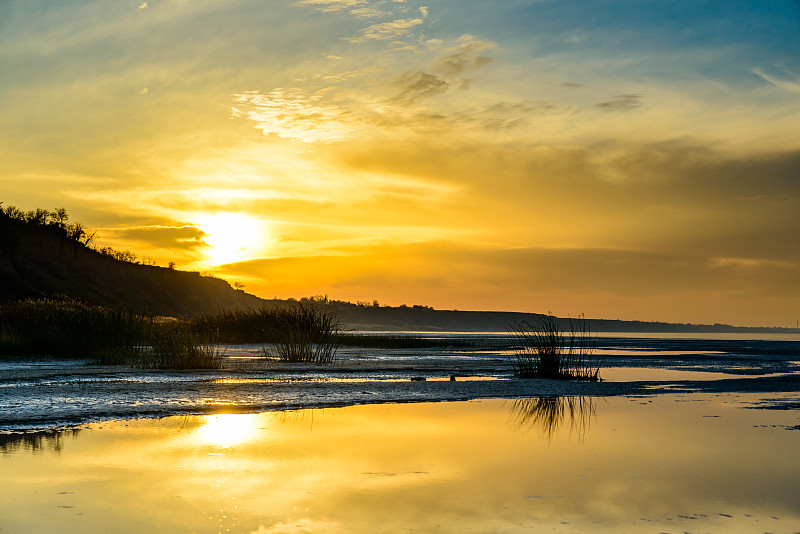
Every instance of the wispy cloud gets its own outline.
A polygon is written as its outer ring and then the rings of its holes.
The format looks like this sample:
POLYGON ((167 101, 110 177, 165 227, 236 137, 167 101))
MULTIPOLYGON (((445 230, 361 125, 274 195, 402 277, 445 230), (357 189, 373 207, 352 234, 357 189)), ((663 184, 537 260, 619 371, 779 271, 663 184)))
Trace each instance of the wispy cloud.
POLYGON ((791 81, 781 80, 764 72, 759 68, 757 67, 752 70, 752 72, 771 84, 779 88, 796 93, 800 93, 800 83, 791 81))
POLYGON ((369 0, 301 0, 297 4, 312 6, 323 12, 330 13, 347 13, 363 18, 378 16, 385 13, 371 6, 369 0))
POLYGON ((603 102, 596 104, 596 107, 606 111, 613 112, 628 111, 641 106, 643 96, 639 94, 621 94, 614 97, 609 101, 603 102))
POLYGON ((462 36, 458 45, 436 60, 433 64, 432 69, 436 72, 440 73, 446 76, 459 76, 465 73, 482 68, 493 62, 493 58, 481 53, 496 47, 496 42, 476 40, 473 36, 462 36))
MULTIPOLYGON (((496 42, 480 40, 471 35, 463 35, 457 40, 457 44, 449 48, 445 48, 442 55, 435 59, 431 65, 431 70, 448 81, 453 85, 462 89, 469 89, 471 79, 467 76, 488 66, 494 62, 494 58, 485 52, 496 47, 496 42)), ((429 49, 438 50, 444 45, 440 40, 432 40, 427 42, 429 49)))
POLYGON ((396 39, 406 35, 416 26, 423 24, 423 19, 418 18, 399 19, 389 22, 375 24, 361 30, 358 37, 348 38, 346 40, 356 43, 371 40, 381 40, 396 39))
POLYGON ((431 72, 415 70, 392 76, 380 71, 347 71, 314 77, 331 85, 316 88, 298 87, 290 89, 279 88, 266 93, 250 91, 234 95, 233 117, 245 117, 256 122, 256 127, 265 133, 283 138, 326 143, 386 134, 424 134, 454 130, 495 132, 514 129, 527 124, 530 117, 552 112, 557 108, 548 101, 504 101, 472 105, 456 96, 439 101, 429 101, 434 97, 448 93, 452 88, 469 89, 469 80, 463 76, 477 71, 494 62, 485 52, 496 47, 494 42, 476 39, 473 35, 465 35, 448 44, 441 40, 426 42, 426 54, 438 53, 429 64, 431 72), (394 94, 382 96, 375 91, 365 92, 350 82, 355 78, 362 78, 357 86, 387 87, 396 89, 394 94))
POLYGON ((265 134, 312 143, 319 142, 326 143, 355 139, 369 139, 390 133, 395 136, 418 135, 449 132, 487 132, 510 131, 528 124, 531 118, 559 111, 553 104, 543 101, 501 102, 488 106, 455 110, 447 113, 436 111, 424 105, 426 99, 446 93, 450 85, 435 76, 420 71, 403 74, 393 83, 402 90, 391 98, 381 100, 359 99, 355 94, 348 97, 340 93, 327 96, 325 91, 308 94, 299 89, 277 89, 265 94, 255 91, 234 95, 233 117, 244 117, 256 122, 256 127, 265 134))
POLYGON ((278 88, 267 94, 262 94, 256 90, 235 95, 234 100, 238 106, 233 109, 234 116, 244 115, 257 123, 257 127, 267 134, 273 134, 283 138, 302 140, 306 142, 333 141, 348 137, 349 129, 344 124, 345 120, 339 107, 322 103, 322 94, 307 95, 298 89, 288 89, 278 88), (244 114, 240 108, 245 109, 244 114))
POLYGON ((454 118, 454 122, 462 126, 468 126, 473 129, 483 130, 492 132, 512 130, 527 125, 532 118, 556 111, 556 107, 552 103, 544 101, 525 101, 516 103, 500 102, 482 109, 459 112, 454 118))
POLYGON ((350 9, 368 4, 368 0, 302 0, 297 3, 303 5, 310 5, 318 8, 323 11, 330 12, 335 12, 346 11, 350 9))
POLYGON ((433 75, 418 71, 405 73, 398 78, 395 83, 402 90, 392 99, 396 102, 408 104, 430 97, 444 93, 448 90, 449 84, 443 80, 433 75))
MULTIPOLYGON (((299 0, 296 4, 301 5, 309 6, 326 13, 347 14, 360 18, 370 18, 390 16, 395 10, 384 0, 299 0)), ((428 17, 428 7, 422 6, 419 11, 423 19, 428 17)), ((392 3, 405 3, 405 0, 392 0, 392 3)), ((408 12, 409 8, 400 8, 403 12, 408 12)))

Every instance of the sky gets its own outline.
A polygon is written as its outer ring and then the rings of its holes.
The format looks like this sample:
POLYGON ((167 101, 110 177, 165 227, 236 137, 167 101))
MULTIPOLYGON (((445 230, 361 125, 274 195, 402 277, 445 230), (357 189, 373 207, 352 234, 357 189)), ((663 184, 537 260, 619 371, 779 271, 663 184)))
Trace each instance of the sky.
POLYGON ((267 299, 323 295, 342 300, 430 306, 445 309, 526 311, 598 318, 744 325, 795 326, 800 309, 800 1, 543 0, 49 0, 0 0, 0 202, 24 209, 66 207, 72 220, 97 230, 96 245, 131 251, 160 264, 219 276, 267 299))

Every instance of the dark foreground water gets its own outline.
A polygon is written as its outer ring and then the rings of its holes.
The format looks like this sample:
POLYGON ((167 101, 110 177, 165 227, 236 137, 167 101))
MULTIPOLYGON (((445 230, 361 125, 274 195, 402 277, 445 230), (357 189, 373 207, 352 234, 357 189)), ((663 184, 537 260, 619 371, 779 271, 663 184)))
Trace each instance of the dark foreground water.
POLYGON ((0 533, 78 532, 83 533, 365 533, 562 532, 787 533, 800 531, 800 419, 796 410, 763 409, 764 403, 785 402, 788 394, 669 394, 652 396, 519 398, 443 403, 384 404, 250 414, 220 414, 117 421, 87 425, 75 430, 6 440, 0 449, 0 533))

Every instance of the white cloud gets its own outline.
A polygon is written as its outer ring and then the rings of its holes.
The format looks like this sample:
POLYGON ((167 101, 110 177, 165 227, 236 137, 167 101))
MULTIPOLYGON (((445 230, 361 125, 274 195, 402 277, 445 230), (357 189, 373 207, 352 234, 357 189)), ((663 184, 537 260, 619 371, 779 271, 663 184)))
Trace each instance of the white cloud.
POLYGON ((278 88, 265 95, 257 91, 251 91, 235 95, 235 102, 240 106, 233 109, 235 117, 243 115, 257 123, 257 128, 262 130, 265 135, 272 134, 282 138, 300 140, 306 142, 328 142, 340 140, 348 136, 349 128, 343 123, 342 112, 338 107, 319 102, 322 97, 320 93, 305 96, 300 90, 278 88), (242 108, 248 108, 245 113, 242 108))
POLYGON ((789 81, 781 80, 774 77, 763 72, 760 68, 757 67, 752 70, 752 72, 771 84, 777 87, 791 92, 800 93, 800 83, 789 81))
POLYGON ((412 28, 423 23, 423 19, 418 18, 412 19, 400 19, 389 22, 375 24, 361 30, 359 37, 346 39, 352 42, 363 42, 367 40, 386 40, 399 38, 409 33, 412 28))
POLYGON ((366 0, 301 0, 298 4, 316 6, 321 10, 327 12, 336 12, 345 11, 357 7, 359 7, 367 3, 366 0))
POLYGON ((232 108, 232 118, 246 118, 257 123, 255 127, 267 135, 311 143, 328 143, 359 139, 374 139, 383 135, 390 135, 395 138, 455 132, 485 133, 494 137, 498 131, 510 132, 529 124, 532 118, 556 114, 562 111, 546 101, 501 102, 482 107, 468 107, 443 113, 426 104, 428 99, 446 93, 450 87, 448 83, 436 76, 419 71, 404 73, 390 84, 400 90, 391 97, 381 99, 350 91, 335 92, 328 88, 313 92, 298 89, 276 89, 266 94, 254 91, 233 95, 236 106, 232 108))
POLYGON ((369 5, 368 0, 301 0, 297 4, 311 6, 325 13, 348 13, 361 18, 376 17, 385 13, 369 5))
POLYGON ((439 38, 435 39, 430 39, 426 41, 425 40, 425 45, 431 50, 440 50, 444 43, 443 39, 437 39, 439 38))

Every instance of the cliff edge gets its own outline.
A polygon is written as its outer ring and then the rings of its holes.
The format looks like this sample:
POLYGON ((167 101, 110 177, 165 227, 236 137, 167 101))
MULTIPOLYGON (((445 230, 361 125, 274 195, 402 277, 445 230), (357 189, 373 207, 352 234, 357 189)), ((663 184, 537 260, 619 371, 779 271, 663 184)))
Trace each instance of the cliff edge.
POLYGON ((212 277, 202 276, 198 273, 122 261, 100 253, 68 237, 62 229, 57 227, 32 225, 0 213, 0 302, 29 298, 56 298, 67 297, 105 306, 123 306, 163 316, 188 316, 204 312, 214 312, 224 309, 262 306, 262 299, 233 288, 224 280, 212 277))

